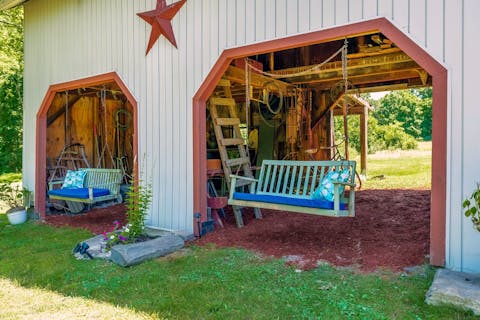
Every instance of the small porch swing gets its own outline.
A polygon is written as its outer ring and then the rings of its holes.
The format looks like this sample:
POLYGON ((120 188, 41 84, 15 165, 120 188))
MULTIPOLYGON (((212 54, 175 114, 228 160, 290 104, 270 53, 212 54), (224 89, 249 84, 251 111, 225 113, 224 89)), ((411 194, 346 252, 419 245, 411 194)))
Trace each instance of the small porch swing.
MULTIPOLYGON (((263 160, 258 179, 236 175, 230 175, 230 183, 228 204, 233 206, 271 209, 335 217, 355 217, 355 178, 356 162, 348 160, 348 149, 346 149, 346 160, 329 161, 263 160), (245 185, 245 181, 251 183, 250 192, 239 192, 239 186, 245 185), (348 187, 349 193, 345 192, 348 187)), ((302 73, 320 69, 325 64, 341 53, 342 57, 343 93, 344 101, 343 114, 345 125, 347 116, 347 92, 348 88, 347 57, 348 43, 346 39, 344 45, 324 62, 302 73)), ((252 69, 267 76, 274 78, 285 77, 258 69, 246 62, 248 71, 252 69)), ((248 122, 249 86, 249 75, 246 71, 246 80, 247 120, 248 122)), ((348 138, 348 128, 344 125, 344 135, 348 138)), ((292 78, 300 74, 291 74, 292 78)))

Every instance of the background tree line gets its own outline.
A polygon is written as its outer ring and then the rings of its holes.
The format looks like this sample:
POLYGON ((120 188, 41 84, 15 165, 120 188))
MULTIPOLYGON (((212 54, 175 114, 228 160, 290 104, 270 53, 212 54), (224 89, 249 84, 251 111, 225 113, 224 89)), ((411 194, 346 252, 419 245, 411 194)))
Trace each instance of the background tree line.
MULTIPOLYGON (((368 122, 368 141, 369 153, 373 153, 380 150, 393 149, 415 149, 418 145, 417 141, 430 141, 432 133, 432 88, 422 88, 420 89, 413 89, 393 91, 389 93, 379 100, 374 100, 368 93, 361 96, 370 103, 374 110, 369 113, 368 122)), ((360 117, 352 115, 348 118, 349 146, 359 152, 360 150, 360 117)), ((335 133, 337 141, 343 140, 343 121, 342 117, 335 117, 335 133)))
POLYGON ((4 11, 0 11, 0 173, 11 172, 20 172, 22 167, 22 154, 23 92, 23 8, 19 7, 14 9, 4 11))

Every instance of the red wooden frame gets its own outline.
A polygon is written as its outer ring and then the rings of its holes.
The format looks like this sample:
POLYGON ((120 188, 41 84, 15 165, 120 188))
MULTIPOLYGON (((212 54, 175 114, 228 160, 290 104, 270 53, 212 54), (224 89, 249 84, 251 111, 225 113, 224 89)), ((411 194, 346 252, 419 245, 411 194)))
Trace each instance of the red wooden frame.
MULTIPOLYGON (((206 218, 206 210, 207 204, 206 193, 207 168, 206 161, 206 117, 205 110, 207 101, 213 90, 233 59, 240 58, 256 54, 260 54, 320 43, 367 32, 381 32, 390 39, 432 76, 433 83, 432 152, 432 177, 430 227, 430 261, 432 265, 443 266, 445 261, 446 212, 447 133, 447 70, 418 45, 401 31, 386 18, 379 18, 371 20, 308 33, 225 50, 220 56, 193 98, 193 168, 194 212, 202 212, 202 218, 206 218)), ((194 231, 198 234, 198 230, 194 231)))
MULTIPOLYGON (((56 93, 69 90, 98 85, 109 82, 115 82, 120 88, 122 92, 132 106, 133 110, 133 126, 134 130, 133 139, 133 147, 134 157, 136 158, 138 154, 138 141, 137 102, 127 87, 116 72, 113 72, 104 74, 81 79, 68 82, 51 85, 48 89, 37 115, 36 124, 36 156, 35 191, 35 209, 41 221, 45 219, 46 209, 46 153, 47 131, 47 114, 56 93)), ((138 174, 138 165, 136 162, 134 170, 138 174)))

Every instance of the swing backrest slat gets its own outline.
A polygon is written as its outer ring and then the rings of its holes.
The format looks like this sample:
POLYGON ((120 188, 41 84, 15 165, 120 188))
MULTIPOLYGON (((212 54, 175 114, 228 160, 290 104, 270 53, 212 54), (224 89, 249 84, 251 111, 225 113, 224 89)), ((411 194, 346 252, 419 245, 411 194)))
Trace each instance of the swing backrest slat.
POLYGON ((260 194, 281 196, 297 198, 309 199, 328 172, 343 170, 347 168, 350 170, 350 176, 347 182, 353 184, 355 183, 355 170, 356 162, 343 160, 337 161, 301 161, 279 160, 264 160, 261 169, 257 186, 256 194, 260 194))

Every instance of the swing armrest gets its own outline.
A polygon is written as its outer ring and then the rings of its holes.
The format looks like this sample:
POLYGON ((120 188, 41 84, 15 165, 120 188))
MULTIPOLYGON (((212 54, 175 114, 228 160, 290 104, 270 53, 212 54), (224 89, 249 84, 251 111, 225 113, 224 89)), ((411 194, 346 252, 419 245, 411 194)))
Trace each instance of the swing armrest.
POLYGON ((231 180, 230 189, 230 198, 232 198, 234 192, 237 187, 237 179, 245 181, 247 181, 247 184, 243 184, 242 186, 250 184, 250 193, 254 193, 256 189, 256 185, 258 181, 257 179, 252 178, 243 176, 235 175, 230 175, 231 180))
POLYGON ((346 182, 332 181, 333 184, 337 184, 347 186, 354 187, 357 185, 353 183, 346 182))
POLYGON ((253 182, 258 182, 258 179, 243 176, 235 175, 231 174, 233 175, 230 175, 230 178, 234 179, 238 179, 245 180, 253 182))
POLYGON ((62 180, 58 180, 56 181, 52 181, 48 183, 49 186, 49 190, 53 190, 55 185, 63 185, 64 181, 62 180))

